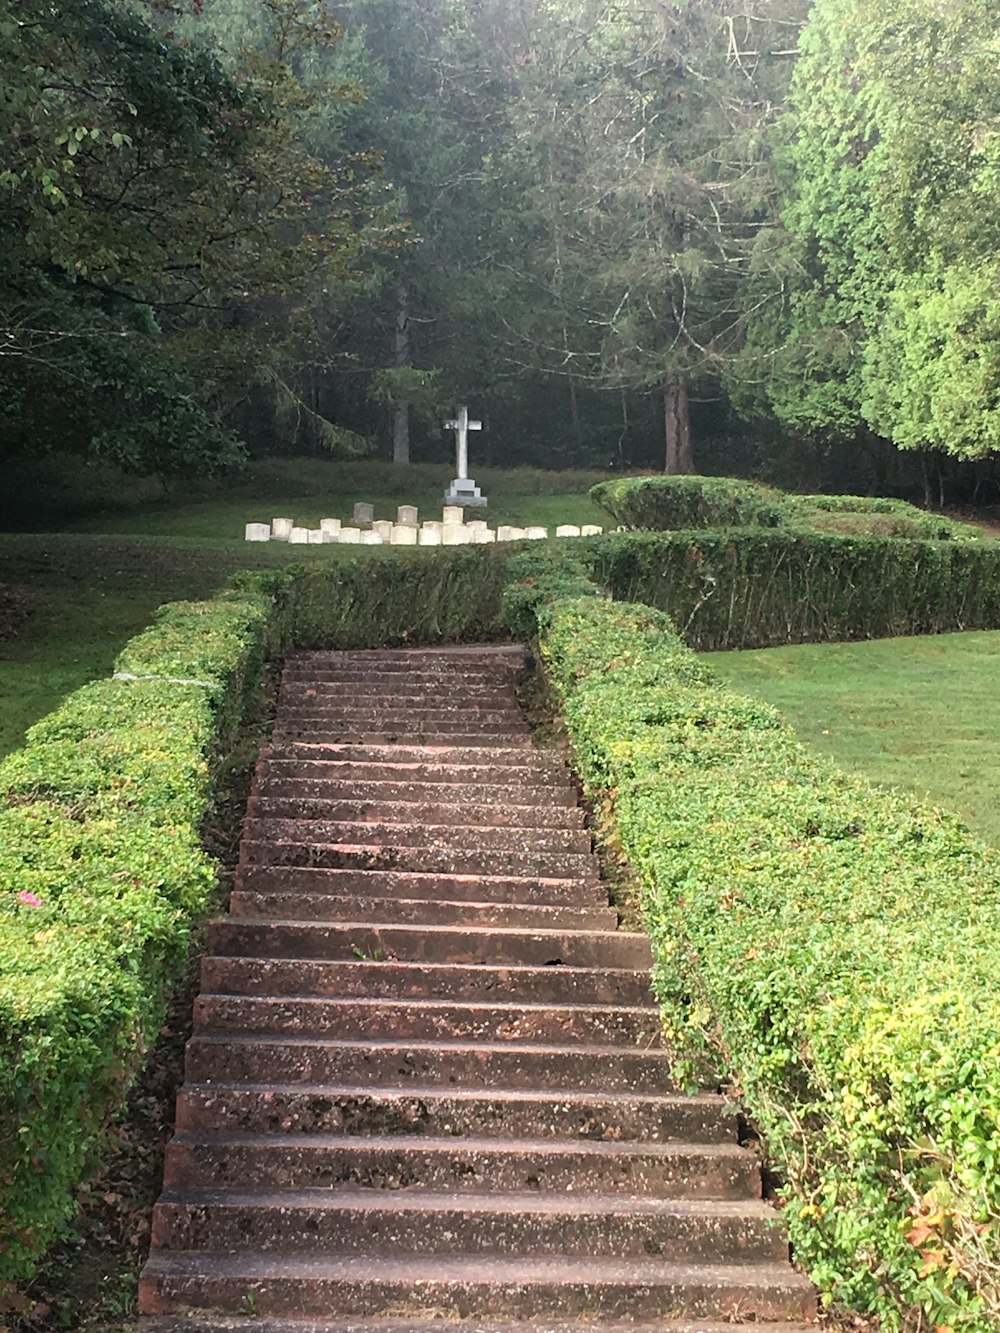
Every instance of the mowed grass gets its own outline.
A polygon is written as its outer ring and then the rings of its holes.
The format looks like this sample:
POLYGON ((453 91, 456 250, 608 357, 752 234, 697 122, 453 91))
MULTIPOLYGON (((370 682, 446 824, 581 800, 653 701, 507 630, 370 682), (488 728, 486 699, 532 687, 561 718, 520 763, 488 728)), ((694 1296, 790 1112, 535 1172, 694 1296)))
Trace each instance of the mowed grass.
MULTIPOLYGON (((382 558, 381 554, 333 545, 290 547, 282 543, 249 544, 244 541, 244 523, 285 515, 312 526, 324 515, 349 519, 356 499, 374 502, 377 517, 394 518, 397 504, 418 504, 424 518, 439 517, 450 469, 425 465, 399 470, 383 464, 338 464, 332 461, 280 459, 258 462, 246 475, 221 484, 192 484, 151 503, 98 511, 67 526, 67 531, 0 534, 0 583, 14 588, 30 610, 15 637, 0 642, 0 756, 19 746, 27 728, 85 682, 108 674, 122 645, 149 623, 157 606, 170 600, 209 598, 236 570, 317 561, 382 558)), ((601 474, 520 470, 480 474, 490 504, 484 515, 493 527, 506 521, 521 526, 608 521, 585 494, 601 474)))
POLYGON ((764 699, 778 707, 803 741, 844 767, 958 814, 979 835, 1000 847, 1000 734, 996 723, 1000 694, 1000 632, 971 632, 834 645, 805 645, 753 651, 705 654, 704 658, 732 688, 764 699))

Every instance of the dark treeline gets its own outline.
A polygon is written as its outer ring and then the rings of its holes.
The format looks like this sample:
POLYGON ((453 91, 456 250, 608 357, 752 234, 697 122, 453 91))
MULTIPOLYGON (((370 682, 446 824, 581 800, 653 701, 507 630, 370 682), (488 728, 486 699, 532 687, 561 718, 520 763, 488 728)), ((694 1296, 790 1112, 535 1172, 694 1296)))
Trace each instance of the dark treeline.
POLYGON ((999 498, 993 459, 1000 442, 1000 289, 996 280, 1000 182, 1000 83, 994 55, 1000 20, 988 0, 898 0, 438 0, 9 0, 0 28, 4 92, 0 100, 0 446, 6 458, 72 450, 158 473, 227 468, 249 450, 438 459, 448 449, 440 421, 462 400, 485 419, 477 453, 492 465, 655 467, 751 474, 788 486, 866 489, 988 502, 999 498))

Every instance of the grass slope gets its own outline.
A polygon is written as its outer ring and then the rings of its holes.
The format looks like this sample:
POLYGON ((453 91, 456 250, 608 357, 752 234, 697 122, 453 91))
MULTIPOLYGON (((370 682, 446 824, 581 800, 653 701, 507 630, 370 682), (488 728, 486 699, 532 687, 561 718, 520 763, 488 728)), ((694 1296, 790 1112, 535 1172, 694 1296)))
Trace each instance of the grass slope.
POLYGON ((1000 691, 1000 632, 978 632, 833 645, 809 645, 702 655, 734 689, 763 698, 781 709, 802 740, 848 769, 862 773, 880 783, 898 787, 960 815, 970 827, 993 844, 1000 845, 1000 792, 995 779, 1000 766, 1000 742, 994 722, 1000 691))

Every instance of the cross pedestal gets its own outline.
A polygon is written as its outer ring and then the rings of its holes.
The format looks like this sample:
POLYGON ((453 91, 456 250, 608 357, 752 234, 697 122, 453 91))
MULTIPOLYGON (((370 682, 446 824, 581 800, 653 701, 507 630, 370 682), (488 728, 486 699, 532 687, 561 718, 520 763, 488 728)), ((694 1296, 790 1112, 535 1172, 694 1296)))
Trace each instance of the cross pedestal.
POLYGON ((482 430, 482 422, 470 420, 467 407, 463 405, 459 410, 457 417, 444 423, 444 428, 455 431, 456 437, 456 466, 457 476, 451 483, 444 496, 445 505, 458 505, 464 508, 473 507, 487 507, 487 499, 481 493, 480 489, 468 475, 468 432, 482 430))

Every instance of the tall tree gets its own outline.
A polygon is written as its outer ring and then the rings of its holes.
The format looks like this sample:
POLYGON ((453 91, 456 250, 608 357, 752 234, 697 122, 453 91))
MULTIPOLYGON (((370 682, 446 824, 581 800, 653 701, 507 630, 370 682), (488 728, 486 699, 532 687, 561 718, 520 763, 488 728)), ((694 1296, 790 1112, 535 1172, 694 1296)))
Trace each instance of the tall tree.
POLYGON ((817 0, 806 31, 784 122, 786 169, 784 228, 767 239, 784 266, 786 281, 780 301, 763 302, 750 337, 769 404, 784 423, 855 439, 866 430, 879 433, 903 448, 940 449, 965 457, 981 457, 1000 447, 1000 408, 996 395, 1000 358, 997 246, 1000 209, 1000 86, 996 54, 1000 20, 989 0, 902 0, 891 9, 872 0, 817 0))

